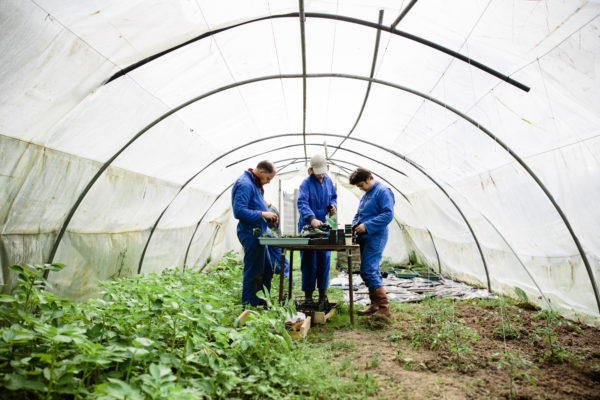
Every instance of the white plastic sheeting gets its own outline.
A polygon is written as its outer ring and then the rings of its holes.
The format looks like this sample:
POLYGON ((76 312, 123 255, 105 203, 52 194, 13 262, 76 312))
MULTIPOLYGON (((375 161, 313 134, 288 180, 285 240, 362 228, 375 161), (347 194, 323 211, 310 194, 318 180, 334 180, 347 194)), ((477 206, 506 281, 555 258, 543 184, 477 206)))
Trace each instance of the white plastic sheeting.
MULTIPOLYGON (((400 262, 414 249, 427 264, 464 280, 486 286, 510 295, 517 285, 543 306, 542 294, 561 313, 598 324, 598 301, 592 283, 598 284, 600 265, 600 172, 600 37, 600 1, 418 1, 395 28, 458 53, 530 87, 528 92, 451 55, 400 35, 389 28, 409 1, 274 1, 144 0, 113 1, 1 0, 0 5, 0 259, 6 291, 13 281, 6 267, 13 263, 40 263, 52 258, 70 267, 50 277, 59 293, 77 298, 92 296, 97 282, 116 274, 204 264, 229 250, 240 250, 230 206, 229 186, 243 170, 268 157, 290 175, 282 175, 283 190, 306 175, 304 157, 327 150, 340 197, 340 217, 349 223, 361 192, 347 185, 345 176, 358 165, 369 168, 396 193, 396 214, 386 255, 400 262), (543 190, 507 150, 524 161, 562 211, 563 218, 543 190), (383 26, 374 58, 380 9, 383 26), (300 3, 307 15, 298 18, 300 3)), ((269 200, 282 197, 277 179, 266 188, 269 200)))

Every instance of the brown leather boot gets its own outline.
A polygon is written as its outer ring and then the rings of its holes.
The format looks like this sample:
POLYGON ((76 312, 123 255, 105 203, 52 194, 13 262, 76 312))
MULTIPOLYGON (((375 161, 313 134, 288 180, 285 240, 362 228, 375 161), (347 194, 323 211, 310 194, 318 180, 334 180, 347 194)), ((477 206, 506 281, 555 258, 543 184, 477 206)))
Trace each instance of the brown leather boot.
POLYGON ((387 295, 383 286, 379 286, 374 292, 374 296, 376 303, 378 306, 377 314, 383 315, 387 317, 391 317, 389 302, 387 295))
POLYGON ((369 295, 371 302, 370 306, 366 309, 357 311, 358 316, 363 316, 372 314, 376 312, 378 312, 377 311, 379 307, 374 295, 376 291, 371 291, 370 290, 369 295))

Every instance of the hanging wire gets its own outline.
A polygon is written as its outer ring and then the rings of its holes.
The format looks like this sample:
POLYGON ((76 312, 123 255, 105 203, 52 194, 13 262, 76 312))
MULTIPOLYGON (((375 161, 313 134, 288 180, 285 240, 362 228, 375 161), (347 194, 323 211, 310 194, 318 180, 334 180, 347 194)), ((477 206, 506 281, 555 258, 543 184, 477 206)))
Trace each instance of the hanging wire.
MULTIPOLYGON (((469 39, 485 14, 490 5, 493 0, 490 0, 473 25, 471 29, 459 47, 458 51, 462 50, 462 49, 467 43, 469 39)), ((448 71, 454 62, 455 58, 451 58, 445 68, 429 91, 426 93, 430 95, 435 89, 441 81, 448 71)), ((412 155, 412 153, 425 145, 438 136, 454 123, 452 123, 445 128, 432 136, 431 136, 409 152, 407 153, 412 155)), ((400 134, 402 135, 408 128, 408 127, 426 102, 425 100, 422 100, 421 103, 415 112, 411 117, 400 134)), ((468 64, 471 65, 471 58, 468 59, 468 64)))
MULTIPOLYGON (((336 40, 336 36, 338 21, 334 21, 333 25, 332 50, 330 68, 330 73, 333 73, 333 67, 335 55, 336 40)), ((329 117, 329 109, 331 94, 331 86, 333 80, 331 76, 328 80, 328 95, 326 105, 326 110, 325 114, 326 118, 326 128, 328 127, 329 117)), ((336 15, 339 11, 339 0, 336 0, 336 15)))
MULTIPOLYGON (((277 44, 275 36, 273 21, 272 17, 270 20, 271 30, 273 41, 276 59, 277 59, 277 63, 278 71, 280 75, 282 74, 277 44)), ((286 113, 286 118, 288 126, 288 129, 291 129, 290 121, 289 112, 287 101, 283 84, 283 79, 280 79, 280 84, 283 102, 286 113)), ((270 8, 270 4, 269 0, 267 0, 267 4, 269 16, 273 16, 270 8)))
POLYGON ((539 58, 537 58, 537 64, 544 89, 544 90, 552 118, 553 123, 554 125, 555 131, 558 135, 559 131, 558 126, 556 122, 556 118, 555 114, 553 110, 551 99, 549 94, 545 79, 544 78, 544 74, 541 65, 539 61, 539 58))
MULTIPOLYGON (((214 43, 225 66, 229 75, 234 83, 238 81, 234 76, 228 63, 214 35, 210 35, 211 42, 214 43)), ((253 114, 250 109, 242 92, 241 91, 241 87, 236 87, 236 91, 237 91, 247 112, 248 116, 255 128, 258 133, 262 132, 259 127, 254 118, 253 114)), ((195 0, 195 4, 196 4, 201 15, 209 31, 212 30, 197 0, 195 0)))

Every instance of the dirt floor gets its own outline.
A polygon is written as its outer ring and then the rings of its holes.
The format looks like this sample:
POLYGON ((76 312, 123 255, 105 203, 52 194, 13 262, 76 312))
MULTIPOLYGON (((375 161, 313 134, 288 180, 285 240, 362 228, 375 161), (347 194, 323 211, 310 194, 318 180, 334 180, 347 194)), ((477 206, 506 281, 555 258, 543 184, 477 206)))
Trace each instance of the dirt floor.
POLYGON ((373 374, 379 385, 375 398, 407 399, 600 399, 600 332, 592 327, 555 319, 553 324, 540 317, 537 311, 508 306, 500 310, 496 303, 487 305, 485 301, 450 302, 451 308, 444 309, 441 313, 452 313, 437 319, 439 324, 429 330, 423 320, 431 317, 423 304, 394 304, 392 321, 388 324, 378 324, 379 319, 370 317, 356 317, 358 323, 353 330, 333 319, 324 326, 314 326, 309 333, 313 341, 322 343, 334 351, 334 363, 350 377, 353 372, 373 374), (448 321, 456 323, 451 330, 457 331, 456 341, 450 340, 455 346, 437 343, 433 346, 422 337, 437 340, 436 330, 448 325, 448 321), (555 351, 551 352, 548 340, 552 341, 555 351), (512 328, 512 336, 506 327, 512 328))

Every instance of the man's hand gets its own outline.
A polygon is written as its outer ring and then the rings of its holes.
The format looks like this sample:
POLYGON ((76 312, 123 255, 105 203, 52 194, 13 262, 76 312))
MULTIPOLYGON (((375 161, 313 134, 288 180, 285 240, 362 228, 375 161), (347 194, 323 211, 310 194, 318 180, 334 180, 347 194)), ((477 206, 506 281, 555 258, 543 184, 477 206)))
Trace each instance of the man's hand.
POLYGON ((367 230, 364 224, 362 223, 355 228, 355 232, 358 234, 359 233, 366 233, 367 231, 367 230))
POLYGON ((313 228, 317 228, 324 224, 323 223, 323 222, 315 218, 311 220, 311 225, 313 228))
POLYGON ((335 205, 330 205, 329 208, 329 212, 331 216, 336 214, 337 210, 335 205))
POLYGON ((272 212, 262 212, 262 217, 266 219, 275 223, 279 222, 278 221, 278 217, 276 213, 272 212))

